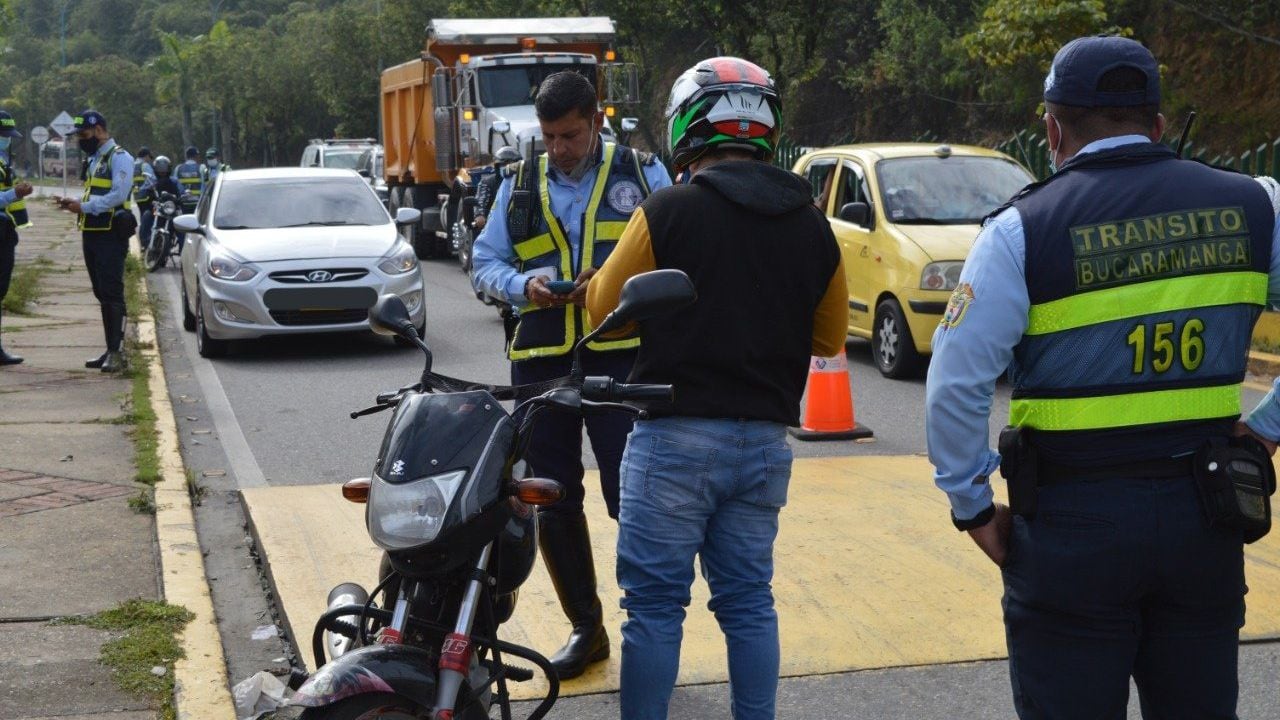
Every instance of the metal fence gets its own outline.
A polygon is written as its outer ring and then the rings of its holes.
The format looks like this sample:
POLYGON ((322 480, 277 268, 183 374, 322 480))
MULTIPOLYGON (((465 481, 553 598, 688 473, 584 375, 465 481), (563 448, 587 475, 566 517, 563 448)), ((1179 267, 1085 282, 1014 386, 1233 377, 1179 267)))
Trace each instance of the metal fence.
MULTIPOLYGON (((1269 175, 1280 179, 1280 137, 1269 143, 1264 143, 1240 154, 1216 153, 1205 147, 1198 146, 1192 141, 1188 141, 1183 148, 1182 157, 1199 160, 1209 164, 1228 168, 1254 175, 1269 175)), ((1047 141, 1039 134, 1023 130, 993 148, 1011 156, 1023 164, 1039 179, 1049 176, 1047 141)), ((1161 140, 1172 147, 1176 145, 1176 139, 1167 137, 1161 140)))

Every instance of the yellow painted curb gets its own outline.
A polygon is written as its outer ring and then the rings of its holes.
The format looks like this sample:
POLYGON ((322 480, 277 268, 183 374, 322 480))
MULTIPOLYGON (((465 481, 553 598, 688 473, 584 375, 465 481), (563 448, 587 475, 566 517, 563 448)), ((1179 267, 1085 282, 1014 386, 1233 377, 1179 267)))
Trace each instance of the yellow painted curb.
MULTIPOLYGON (((228 683, 224 655, 205 572, 186 481, 186 471, 179 450, 178 435, 160 355, 154 320, 144 306, 137 325, 141 354, 153 371, 148 374, 152 408, 156 416, 159 461, 161 478, 155 489, 156 523, 165 601, 184 607, 196 616, 178 638, 186 656, 175 662, 175 707, 178 720, 235 718, 236 714, 228 683)), ((139 248, 135 243, 131 251, 137 256, 139 248)), ((142 282, 147 289, 145 273, 142 282)))

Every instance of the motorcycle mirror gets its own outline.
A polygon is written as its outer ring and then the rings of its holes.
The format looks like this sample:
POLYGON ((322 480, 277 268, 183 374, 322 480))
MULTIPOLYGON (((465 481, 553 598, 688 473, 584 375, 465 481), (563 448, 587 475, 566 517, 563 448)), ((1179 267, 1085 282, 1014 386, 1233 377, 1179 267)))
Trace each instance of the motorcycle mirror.
POLYGON ((544 478, 528 478, 512 482, 513 488, 512 496, 529 505, 542 506, 551 505, 563 499, 565 493, 564 488, 560 483, 552 479, 544 478))
POLYGON ((345 500, 355 503, 367 503, 371 482, 371 478, 356 478, 345 482, 342 486, 342 494, 345 500))
POLYGON ((172 220, 173 227, 177 230, 184 233, 192 233, 203 234, 203 230, 197 218, 194 214, 182 214, 172 220))
POLYGON ((621 121, 620 126, 622 131, 628 133, 634 132, 639 127, 639 119, 634 117, 624 117, 621 121))
POLYGON ((693 303, 697 297, 696 289, 687 275, 682 271, 674 269, 660 269, 633 276, 624 283, 617 308, 605 318, 593 334, 611 332, 631 322, 644 320, 680 309, 693 303))
POLYGON ((504 135, 510 131, 511 126, 509 121, 501 120, 493 122, 493 130, 498 133, 504 135))
POLYGON ((413 329, 413 322, 403 301, 398 295, 388 293, 380 296, 368 313, 369 322, 372 330, 380 334, 395 336, 407 336, 409 331, 413 329))

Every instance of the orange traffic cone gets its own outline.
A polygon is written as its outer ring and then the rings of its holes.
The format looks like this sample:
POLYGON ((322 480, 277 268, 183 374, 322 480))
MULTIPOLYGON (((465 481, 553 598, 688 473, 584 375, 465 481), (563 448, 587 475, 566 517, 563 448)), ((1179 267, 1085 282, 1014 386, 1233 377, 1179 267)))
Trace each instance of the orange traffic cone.
POLYGON ((869 437, 873 435, 872 430, 856 422, 845 355, 842 353, 830 358, 812 357, 807 385, 808 395, 803 422, 801 428, 789 428, 790 434, 801 440, 842 440, 869 437))

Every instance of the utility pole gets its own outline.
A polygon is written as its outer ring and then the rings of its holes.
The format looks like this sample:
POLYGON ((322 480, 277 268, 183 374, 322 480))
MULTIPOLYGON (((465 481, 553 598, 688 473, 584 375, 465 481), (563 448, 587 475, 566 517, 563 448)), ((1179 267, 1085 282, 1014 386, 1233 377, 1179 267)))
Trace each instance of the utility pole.
POLYGON ((71 0, 63 0, 60 16, 60 37, 61 59, 61 66, 65 67, 67 63, 66 56, 66 42, 67 16, 71 0))
POLYGON ((384 144, 383 129, 383 100, 381 90, 381 76, 383 69, 382 15, 381 14, 381 0, 375 0, 375 7, 376 11, 378 59, 377 60, 378 73, 377 118, 377 136, 379 144, 384 144))

